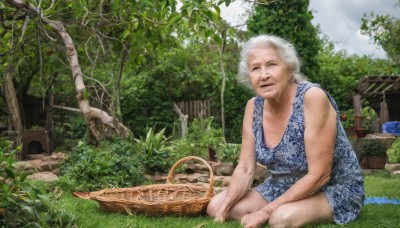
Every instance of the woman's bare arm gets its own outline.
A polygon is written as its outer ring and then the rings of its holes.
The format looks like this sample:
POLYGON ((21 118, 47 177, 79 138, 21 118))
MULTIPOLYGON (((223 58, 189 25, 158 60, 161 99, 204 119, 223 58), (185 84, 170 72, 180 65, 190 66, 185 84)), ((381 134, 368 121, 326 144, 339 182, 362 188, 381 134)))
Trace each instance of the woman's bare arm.
POLYGON ((215 217, 215 220, 220 221, 224 221, 228 216, 230 211, 235 204, 240 198, 244 196, 251 186, 254 176, 254 172, 256 163, 255 152, 255 139, 252 128, 253 122, 254 98, 248 101, 245 112, 243 121, 242 140, 242 144, 240 156, 238 164, 233 173, 230 184, 225 197, 215 217))

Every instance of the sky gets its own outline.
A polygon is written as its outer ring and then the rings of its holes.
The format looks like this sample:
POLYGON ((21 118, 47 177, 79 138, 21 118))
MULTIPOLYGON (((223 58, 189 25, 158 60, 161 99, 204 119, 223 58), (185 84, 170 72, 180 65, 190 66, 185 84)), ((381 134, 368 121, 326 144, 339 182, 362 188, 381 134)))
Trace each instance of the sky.
MULTIPOLYGON (((314 16, 312 23, 320 26, 322 33, 328 36, 329 40, 335 43, 335 50, 346 50, 349 54, 366 55, 370 55, 376 58, 386 58, 386 54, 379 46, 375 45, 369 37, 361 34, 360 28, 361 26, 361 19, 365 13, 373 12, 380 15, 384 15, 389 14, 394 16, 400 18, 400 7, 395 7, 397 0, 310 0, 310 9, 314 16)), ((224 6, 221 7, 221 16, 232 25, 245 24, 246 16, 246 11, 251 7, 242 0, 236 0, 227 8, 224 6)))

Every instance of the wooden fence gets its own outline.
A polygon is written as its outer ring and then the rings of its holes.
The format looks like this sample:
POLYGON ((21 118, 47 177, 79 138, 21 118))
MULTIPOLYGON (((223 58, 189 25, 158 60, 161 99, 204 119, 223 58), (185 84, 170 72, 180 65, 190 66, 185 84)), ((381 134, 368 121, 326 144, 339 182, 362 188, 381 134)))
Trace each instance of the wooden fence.
POLYGON ((192 101, 188 101, 178 102, 177 105, 184 115, 188 115, 188 120, 189 122, 193 121, 194 118, 206 118, 217 115, 217 111, 212 107, 212 103, 211 100, 196 100, 192 101))

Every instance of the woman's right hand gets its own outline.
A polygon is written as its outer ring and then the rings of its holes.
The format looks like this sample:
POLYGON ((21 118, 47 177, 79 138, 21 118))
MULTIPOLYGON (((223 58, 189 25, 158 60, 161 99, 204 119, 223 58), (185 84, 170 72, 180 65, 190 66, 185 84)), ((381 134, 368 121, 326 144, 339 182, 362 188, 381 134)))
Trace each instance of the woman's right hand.
POLYGON ((217 222, 224 222, 228 216, 229 213, 225 210, 221 208, 220 208, 216 214, 215 215, 214 221, 217 222))

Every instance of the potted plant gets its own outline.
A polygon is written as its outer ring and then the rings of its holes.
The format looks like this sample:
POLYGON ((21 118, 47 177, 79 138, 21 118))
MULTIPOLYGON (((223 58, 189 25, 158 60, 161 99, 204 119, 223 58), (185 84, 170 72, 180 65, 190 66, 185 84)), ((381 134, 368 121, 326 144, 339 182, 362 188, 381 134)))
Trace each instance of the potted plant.
POLYGON ((362 164, 364 168, 375 169, 384 169, 386 162, 386 148, 383 144, 383 143, 378 140, 366 140, 364 144, 362 146, 363 156, 362 160, 362 164))

